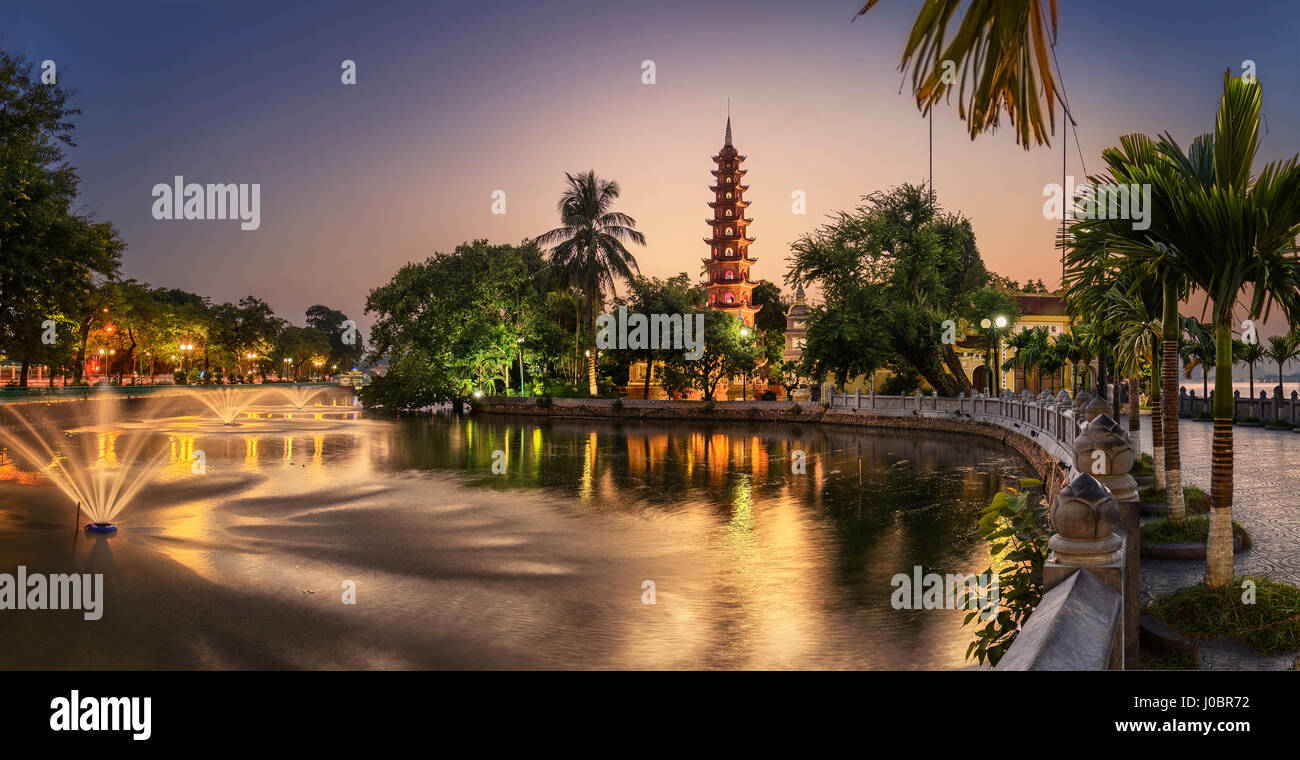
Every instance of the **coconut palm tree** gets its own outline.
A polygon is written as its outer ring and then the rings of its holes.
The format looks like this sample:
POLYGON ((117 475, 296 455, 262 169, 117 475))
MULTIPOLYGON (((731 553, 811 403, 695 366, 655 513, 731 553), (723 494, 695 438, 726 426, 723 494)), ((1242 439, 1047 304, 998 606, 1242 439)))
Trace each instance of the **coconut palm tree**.
POLYGON ((1151 237, 1167 246, 1162 250, 1125 239, 1115 244, 1138 255, 1151 255, 1207 294, 1215 341, 1216 382, 1212 455, 1210 536, 1207 551, 1206 584, 1214 589, 1223 587, 1234 577, 1231 517, 1233 485, 1232 372, 1232 327, 1235 307, 1245 291, 1251 294, 1245 308, 1251 318, 1267 317, 1274 304, 1281 306, 1293 323, 1300 314, 1300 262, 1295 241, 1300 232, 1300 156, 1266 165, 1255 178, 1250 174, 1258 149, 1262 88, 1258 78, 1245 81, 1226 72, 1214 135, 1200 137, 1186 155, 1170 135, 1161 139, 1160 150, 1178 168, 1178 172, 1138 170, 1135 179, 1152 187, 1149 215, 1151 237))
MULTIPOLYGON (((971 139, 998 126, 1003 110, 1011 121, 1018 143, 1029 149, 1031 137, 1039 145, 1049 144, 1049 121, 1054 132, 1056 101, 1062 92, 1050 64, 1058 14, 1057 0, 1048 0, 1046 12, 1041 0, 1012 0, 967 2, 963 0, 924 0, 903 49, 900 71, 911 67, 912 92, 923 114, 947 97, 956 82, 956 69, 960 67, 959 116, 967 122, 971 139), (967 6, 951 38, 947 37, 949 23, 963 4, 967 6)), ((854 18, 868 12, 879 0, 867 0, 854 18)))
MULTIPOLYGON (((1255 402, 1254 387, 1254 365, 1266 357, 1266 351, 1258 341, 1247 343, 1243 342, 1238 344, 1238 348, 1236 352, 1240 357, 1238 361, 1247 365, 1249 369, 1249 397, 1251 401, 1250 410, 1255 402)), ((1262 418, 1262 409, 1259 417, 1262 418)))
POLYGON ((636 223, 631 216, 610 210, 621 191, 617 182, 598 178, 593 171, 578 174, 566 174, 567 185, 557 205, 562 226, 542 234, 535 241, 541 245, 553 245, 549 252, 549 260, 556 279, 564 286, 576 287, 582 291, 586 302, 585 322, 589 325, 586 354, 589 394, 597 396, 595 328, 594 324, 607 290, 614 292, 616 278, 629 279, 639 272, 635 259, 625 246, 625 241, 645 246, 645 236, 635 229, 636 223))

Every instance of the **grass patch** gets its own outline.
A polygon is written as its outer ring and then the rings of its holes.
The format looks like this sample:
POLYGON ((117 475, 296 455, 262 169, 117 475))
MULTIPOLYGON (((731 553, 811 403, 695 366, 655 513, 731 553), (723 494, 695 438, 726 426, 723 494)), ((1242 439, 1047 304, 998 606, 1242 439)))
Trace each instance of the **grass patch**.
POLYGON ((1214 420, 1213 415, 1203 412, 1196 414, 1194 419, 1201 420, 1214 420))
MULTIPOLYGON (((1185 485, 1183 490, 1185 503, 1187 511, 1194 514, 1208 514, 1210 507, 1210 499, 1208 494, 1197 486, 1185 485)), ((1139 490, 1139 501, 1147 503, 1166 503, 1166 489, 1159 489, 1152 486, 1148 486, 1139 490)))
MULTIPOLYGON (((1141 526, 1141 538, 1143 542, 1168 543, 1206 543, 1208 539, 1209 525, 1209 517, 1187 517, 1180 526, 1164 518, 1146 523, 1141 526)), ((1234 535, 1244 531, 1238 523, 1232 522, 1234 535)))
POLYGON ((1275 419, 1265 424, 1265 427, 1276 429, 1285 429, 1289 430, 1294 428, 1293 425, 1285 421, 1275 419))
POLYGON ((1185 652, 1178 652, 1159 656, 1144 658, 1140 661, 1141 666, 1149 670, 1199 670, 1199 663, 1193 655, 1185 652))
POLYGON ((1242 576, 1220 589, 1207 588, 1203 583, 1179 591, 1171 596, 1155 600, 1148 608, 1148 613, 1162 623, 1196 637, 1227 637, 1240 641, 1267 655, 1276 655, 1300 650, 1300 588, 1262 577, 1242 576), (1254 582, 1255 604, 1243 603, 1245 581, 1254 582))
POLYGON ((1145 476, 1154 474, 1154 459, 1150 453, 1142 453, 1131 469, 1130 474, 1136 476, 1145 476))

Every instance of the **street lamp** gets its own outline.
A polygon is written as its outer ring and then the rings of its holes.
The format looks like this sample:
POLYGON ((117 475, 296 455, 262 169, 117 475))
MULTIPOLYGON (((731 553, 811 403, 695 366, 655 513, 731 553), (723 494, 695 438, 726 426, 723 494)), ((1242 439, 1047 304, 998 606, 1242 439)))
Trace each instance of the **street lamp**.
MULTIPOLYGON (((747 370, 742 370, 742 402, 747 400, 747 370)), ((740 334, 742 338, 748 338, 750 334, 750 330, 747 326, 743 326, 740 330, 740 334)))
POLYGON ((522 359, 522 348, 524 341, 524 337, 518 337, 517 339, 519 364, 520 378, 520 395, 521 397, 525 395, 525 386, 524 367, 522 359))
POLYGON ((990 331, 991 346, 994 353, 994 364, 990 381, 994 395, 1001 393, 1001 381, 1000 376, 1001 368, 1000 349, 1000 330, 1006 327, 1008 322, 1005 316, 998 315, 991 321, 987 318, 982 319, 980 323, 981 327, 990 331))

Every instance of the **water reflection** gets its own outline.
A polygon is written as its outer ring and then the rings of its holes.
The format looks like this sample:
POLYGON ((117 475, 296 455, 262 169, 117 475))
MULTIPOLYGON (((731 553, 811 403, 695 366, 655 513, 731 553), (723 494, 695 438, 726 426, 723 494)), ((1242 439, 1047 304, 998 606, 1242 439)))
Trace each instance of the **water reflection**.
MULTIPOLYGON (((248 418, 223 429, 185 417, 149 424, 169 458, 156 480, 122 515, 123 532, 103 559, 124 577, 111 585, 110 614, 94 629, 42 630, 46 619, 34 619, 0 665, 22 662, 77 667, 52 642, 82 641, 88 650, 117 652, 124 667, 727 667, 961 668, 969 638, 958 611, 896 611, 889 606, 890 578, 917 565, 936 572, 980 572, 989 562, 976 532, 977 515, 1007 475, 1026 472, 1022 460, 996 443, 946 434, 882 432, 791 424, 622 424, 499 417, 398 420, 302 413, 248 418), (363 606, 341 608, 335 590, 341 578, 356 580, 363 606), (197 450, 205 452, 207 475, 196 477, 189 466, 197 450), (656 582, 657 604, 641 604, 642 581, 656 582), (505 474, 493 475, 493 461, 504 461, 505 474)), ((30 530, 57 501, 0 453, 0 567, 27 563, 55 567, 68 561, 68 532, 30 530)), ((115 431, 91 431, 105 461, 114 458, 115 431)), ((83 542, 78 567, 94 562, 83 542)))

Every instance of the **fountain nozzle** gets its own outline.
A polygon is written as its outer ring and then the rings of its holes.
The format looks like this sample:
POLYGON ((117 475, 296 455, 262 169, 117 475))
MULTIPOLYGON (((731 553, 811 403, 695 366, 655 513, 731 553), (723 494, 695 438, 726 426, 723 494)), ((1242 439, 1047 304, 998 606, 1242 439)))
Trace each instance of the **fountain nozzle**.
POLYGON ((107 522, 92 522, 87 524, 85 528, 86 532, 91 533, 109 534, 117 532, 118 528, 115 524, 107 522))

